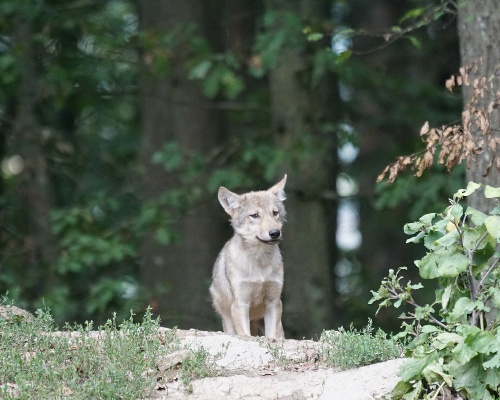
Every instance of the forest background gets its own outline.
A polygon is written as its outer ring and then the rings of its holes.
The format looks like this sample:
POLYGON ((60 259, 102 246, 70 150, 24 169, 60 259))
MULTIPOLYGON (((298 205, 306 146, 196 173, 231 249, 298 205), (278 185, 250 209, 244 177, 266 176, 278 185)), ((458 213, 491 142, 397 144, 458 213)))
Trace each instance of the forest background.
MULTIPOLYGON (((316 337, 323 330, 346 325, 364 326, 375 310, 367 302, 389 269, 407 265, 412 275, 413 260, 420 258, 424 250, 404 243, 403 225, 424 213, 439 210, 456 190, 466 186, 465 168, 435 166, 418 178, 407 172, 391 184, 375 184, 376 176, 398 155, 419 152, 423 147, 419 132, 425 121, 435 126, 461 121, 462 93, 446 91, 443 83, 461 67, 456 5, 454 1, 353 0, 349 1, 297 0, 142 0, 4 0, 0 5, 0 292, 18 305, 33 310, 45 304, 58 322, 91 320, 100 324, 114 312, 124 319, 132 308, 140 315, 149 303, 165 325, 210 330, 222 329, 208 297, 212 264, 232 230, 215 194, 221 184, 237 192, 267 188, 287 173, 287 220, 282 247, 285 265, 283 320, 287 337, 316 337)), ((389 331, 398 326, 394 313, 380 312, 375 323, 389 331)), ((497 7, 492 0, 481 7, 497 7)))

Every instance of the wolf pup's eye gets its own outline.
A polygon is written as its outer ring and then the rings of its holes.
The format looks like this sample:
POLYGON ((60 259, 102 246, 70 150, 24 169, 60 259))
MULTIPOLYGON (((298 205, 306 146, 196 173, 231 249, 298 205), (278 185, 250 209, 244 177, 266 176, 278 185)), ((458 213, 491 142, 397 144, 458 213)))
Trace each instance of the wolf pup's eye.
POLYGON ((259 216, 259 214, 257 213, 253 213, 255 214, 251 214, 250 217, 254 219, 258 218, 259 216))
POLYGON ((279 215, 279 211, 273 211, 273 216, 275 216, 279 215))

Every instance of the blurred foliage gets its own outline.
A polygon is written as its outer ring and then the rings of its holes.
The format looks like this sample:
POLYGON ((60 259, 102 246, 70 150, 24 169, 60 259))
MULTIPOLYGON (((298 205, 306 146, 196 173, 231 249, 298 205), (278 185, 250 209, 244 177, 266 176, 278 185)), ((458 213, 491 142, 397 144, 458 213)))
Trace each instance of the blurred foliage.
POLYGON ((392 184, 382 183, 377 186, 377 191, 379 195, 376 200, 375 207, 379 209, 386 208, 392 208, 404 205, 408 207, 408 215, 410 219, 415 219, 419 216, 428 213, 434 208, 437 203, 442 202, 444 193, 454 192, 463 185, 464 175, 464 168, 455 168, 448 173, 442 168, 435 167, 432 174, 427 174, 418 178, 413 175, 407 174, 402 176, 392 184))

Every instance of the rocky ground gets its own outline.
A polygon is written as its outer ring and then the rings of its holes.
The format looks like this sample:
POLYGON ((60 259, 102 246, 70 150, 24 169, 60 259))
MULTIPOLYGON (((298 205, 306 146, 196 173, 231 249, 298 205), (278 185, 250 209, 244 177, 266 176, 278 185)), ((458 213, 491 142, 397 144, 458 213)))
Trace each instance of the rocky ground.
MULTIPOLYGON (((306 340, 275 340, 227 335, 219 332, 207 332, 192 330, 176 330, 174 335, 172 330, 162 327, 159 337, 174 336, 179 339, 174 351, 170 352, 159 360, 156 371, 149 371, 152 375, 156 374, 158 382, 151 399, 175 400, 180 399, 199 400, 232 399, 261 400, 265 399, 294 400, 309 399, 356 400, 381 399, 398 383, 398 372, 404 360, 400 358, 347 371, 341 371, 323 366, 319 362, 320 342, 306 340), (186 381, 183 370, 190 356, 194 364, 187 367, 194 375, 186 381), (200 378, 196 375, 203 371, 204 366, 208 368, 207 378, 200 378), (201 363, 197 364, 196 355, 203 355, 201 363)), ((0 317, 32 319, 32 314, 13 306, 0 306, 0 317)))
POLYGON ((394 387, 398 380, 397 374, 403 360, 398 359, 346 371, 342 371, 321 367, 317 361, 318 342, 303 340, 270 341, 263 339, 231 336, 221 333, 178 330, 177 334, 183 346, 190 350, 181 350, 170 355, 160 362, 159 370, 165 377, 165 371, 172 371, 169 379, 156 387, 153 399, 186 399, 195 400, 228 399, 278 399, 282 400, 301 399, 325 399, 348 400, 380 399, 394 387), (189 390, 176 373, 188 353, 201 348, 209 352, 213 360, 218 376, 191 380, 189 390))

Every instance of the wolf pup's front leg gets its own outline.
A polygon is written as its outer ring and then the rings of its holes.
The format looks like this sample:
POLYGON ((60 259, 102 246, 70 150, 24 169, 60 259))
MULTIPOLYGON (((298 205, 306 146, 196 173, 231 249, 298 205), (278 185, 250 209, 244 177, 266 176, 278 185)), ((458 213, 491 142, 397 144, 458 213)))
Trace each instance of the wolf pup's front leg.
POLYGON ((286 198, 284 190, 287 175, 281 181, 266 191, 251 192, 240 195, 234 193, 223 187, 219 189, 218 200, 231 218, 234 234, 219 254, 213 269, 213 281, 210 291, 214 307, 221 316, 223 321, 224 332, 231 334, 250 335, 250 326, 258 326, 264 324, 264 335, 270 337, 283 337, 281 292, 283 285, 284 269, 281 255, 278 245, 282 238, 282 228, 286 215, 283 202, 286 198))

